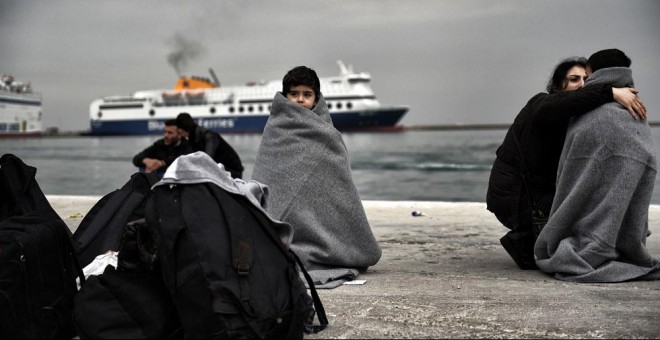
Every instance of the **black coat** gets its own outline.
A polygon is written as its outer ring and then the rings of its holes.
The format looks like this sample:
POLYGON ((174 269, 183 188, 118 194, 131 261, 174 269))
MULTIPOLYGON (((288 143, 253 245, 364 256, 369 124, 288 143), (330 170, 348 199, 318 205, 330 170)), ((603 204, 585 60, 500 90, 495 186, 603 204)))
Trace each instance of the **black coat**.
MULTIPOLYGON (((488 210, 500 216, 512 217, 517 225, 528 226, 531 222, 531 213, 529 199, 522 181, 519 157, 519 153, 513 138, 514 133, 517 137, 524 162, 528 170, 532 195, 537 200, 543 197, 554 197, 557 170, 567 128, 571 117, 583 114, 613 100, 612 85, 602 85, 577 90, 551 94, 540 93, 531 98, 515 119, 508 131, 502 144, 496 151, 496 158, 491 171, 486 199, 488 210)), ((547 214, 551 207, 547 206, 547 214)))
POLYGON ((217 133, 209 129, 197 125, 190 133, 188 139, 194 151, 203 151, 213 158, 215 162, 222 163, 226 170, 230 172, 233 178, 241 178, 244 168, 240 158, 236 151, 217 133))
POLYGON ((145 166, 142 162, 145 158, 149 158, 161 160, 165 162, 168 167, 177 157, 194 152, 193 149, 186 139, 182 139, 178 145, 165 145, 164 140, 161 138, 155 142, 150 146, 133 157, 133 164, 137 167, 141 168, 145 166))

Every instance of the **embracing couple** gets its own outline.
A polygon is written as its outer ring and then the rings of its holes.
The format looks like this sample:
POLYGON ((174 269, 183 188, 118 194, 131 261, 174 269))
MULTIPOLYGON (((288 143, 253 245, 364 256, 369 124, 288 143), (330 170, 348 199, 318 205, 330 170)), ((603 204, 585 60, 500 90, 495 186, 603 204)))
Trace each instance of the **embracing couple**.
POLYGON ((547 86, 547 93, 540 93, 531 98, 515 119, 497 153, 491 172, 487 196, 487 207, 503 225, 512 230, 499 241, 521 269, 540 269, 562 280, 581 282, 619 282, 637 279, 647 280, 660 279, 660 262, 650 256, 645 245, 648 234, 648 212, 656 174, 656 153, 644 105, 639 99, 633 82, 630 57, 618 49, 607 49, 596 52, 587 59, 581 58, 566 59, 557 66, 547 86))

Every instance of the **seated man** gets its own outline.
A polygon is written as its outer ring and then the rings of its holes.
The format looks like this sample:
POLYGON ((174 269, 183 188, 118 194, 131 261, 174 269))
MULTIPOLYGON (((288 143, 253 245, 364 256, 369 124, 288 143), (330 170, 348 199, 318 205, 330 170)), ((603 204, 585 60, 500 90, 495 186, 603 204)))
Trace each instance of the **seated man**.
MULTIPOLYGON (((569 124, 557 174, 556 192, 548 222, 541 232, 535 244, 536 263, 539 268, 561 280, 581 282, 618 282, 636 279, 660 279, 660 262, 650 256, 645 245, 648 232, 648 212, 656 174, 656 154, 649 124, 646 120, 631 120, 626 114, 626 109, 616 103, 607 103, 581 116, 574 117, 569 124)), ((607 49, 595 53, 588 59, 586 88, 606 83, 618 87, 633 87, 630 59, 619 49, 607 49)))
POLYGON ((142 171, 149 173, 155 173, 161 178, 167 168, 175 159, 181 155, 192 153, 193 150, 188 141, 181 137, 177 130, 176 120, 172 119, 165 122, 165 127, 163 133, 163 137, 155 142, 150 146, 133 157, 133 164, 142 171))
POLYGON ((181 113, 176 117, 176 122, 180 134, 188 140, 194 151, 203 151, 213 158, 216 163, 221 163, 224 167, 226 171, 230 172, 232 178, 242 178, 242 173, 244 169, 240 158, 236 151, 217 133, 211 130, 198 125, 188 113, 181 113))

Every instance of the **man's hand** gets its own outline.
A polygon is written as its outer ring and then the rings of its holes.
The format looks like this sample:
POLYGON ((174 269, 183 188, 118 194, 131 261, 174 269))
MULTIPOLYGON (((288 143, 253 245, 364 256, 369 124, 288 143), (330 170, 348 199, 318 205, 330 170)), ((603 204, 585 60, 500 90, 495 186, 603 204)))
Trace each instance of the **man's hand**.
POLYGON ((150 173, 166 165, 164 161, 156 159, 148 158, 146 158, 142 161, 145 166, 145 173, 150 173))
POLYGON ((643 120, 647 118, 647 112, 645 107, 643 103, 637 95, 638 91, 634 88, 616 88, 612 87, 613 95, 614 100, 628 110, 633 119, 637 120, 638 118, 643 120))

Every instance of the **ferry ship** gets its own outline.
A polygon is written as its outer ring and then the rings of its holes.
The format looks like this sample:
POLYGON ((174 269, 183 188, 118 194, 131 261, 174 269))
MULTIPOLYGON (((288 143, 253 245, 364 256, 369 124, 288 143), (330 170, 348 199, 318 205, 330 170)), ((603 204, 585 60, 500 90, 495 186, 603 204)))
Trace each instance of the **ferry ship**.
POLYGON ((0 138, 6 137, 39 136, 43 134, 42 127, 42 102, 41 95, 32 91, 30 83, 17 81, 10 75, 2 75, 0 78, 0 138))
MULTIPOLYGON (((282 90, 281 80, 262 82, 251 82, 241 86, 221 86, 214 72, 209 69, 211 78, 195 77, 180 77, 172 90, 157 90, 139 91, 130 96, 112 96, 94 100, 90 105, 90 135, 138 135, 161 134, 166 120, 175 118, 180 112, 187 112, 196 120, 199 125, 223 133, 262 133, 269 115, 271 103, 276 92, 282 90)), ((364 72, 356 73, 349 64, 348 68, 342 61, 337 61, 340 69, 339 76, 320 78, 321 90, 327 103, 334 126, 341 131, 393 131, 402 130, 402 126, 397 125, 409 108, 405 106, 381 106, 370 86, 371 76, 364 72)))

